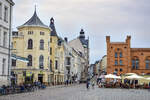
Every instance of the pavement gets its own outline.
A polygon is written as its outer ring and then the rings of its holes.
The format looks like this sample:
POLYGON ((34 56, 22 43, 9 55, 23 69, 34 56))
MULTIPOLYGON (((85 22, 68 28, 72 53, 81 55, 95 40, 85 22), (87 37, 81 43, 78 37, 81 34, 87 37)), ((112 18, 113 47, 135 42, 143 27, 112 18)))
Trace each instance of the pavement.
POLYGON ((23 93, 19 94, 10 95, 0 96, 0 100, 150 100, 150 91, 149 91, 145 89, 120 89, 102 88, 98 88, 96 85, 94 89, 92 88, 91 87, 88 91, 86 88, 86 86, 85 84, 81 84, 81 85, 62 86, 59 86, 49 87, 44 90, 38 90, 34 92, 23 93))

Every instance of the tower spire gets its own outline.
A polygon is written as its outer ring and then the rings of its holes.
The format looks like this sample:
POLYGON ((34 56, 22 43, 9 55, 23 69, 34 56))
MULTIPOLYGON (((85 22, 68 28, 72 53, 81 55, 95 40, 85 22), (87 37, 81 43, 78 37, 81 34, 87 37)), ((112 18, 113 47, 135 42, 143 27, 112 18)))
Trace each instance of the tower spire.
POLYGON ((35 13, 36 11, 36 3, 35 5, 35 13))

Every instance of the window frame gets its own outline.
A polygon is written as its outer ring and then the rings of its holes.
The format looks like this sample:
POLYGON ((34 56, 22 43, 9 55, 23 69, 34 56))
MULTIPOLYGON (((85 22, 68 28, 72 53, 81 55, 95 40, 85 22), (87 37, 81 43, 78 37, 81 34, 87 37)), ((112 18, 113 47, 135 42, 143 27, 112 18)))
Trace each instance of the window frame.
POLYGON ((33 49, 33 40, 32 39, 28 39, 28 49, 33 49))
POLYGON ((5 70, 6 64, 6 60, 7 59, 3 58, 2 63, 2 75, 5 75, 5 70))
POLYGON ((115 66, 119 65, 118 64, 118 61, 116 59, 115 61, 115 66))
POLYGON ((122 52, 119 53, 119 54, 120 59, 121 58, 123 57, 122 52))
POLYGON ((118 54, 119 53, 115 52, 115 58, 118 58, 118 54))
POLYGON ((123 65, 123 61, 121 59, 119 62, 120 65, 123 65))
POLYGON ((31 67, 33 64, 33 56, 32 55, 28 55, 28 57, 27 57, 29 61, 27 64, 28 67, 31 67))
POLYGON ((58 62, 59 61, 55 60, 55 69, 58 70, 58 62))
POLYGON ((0 1, 0 19, 2 19, 2 3, 0 1))
POLYGON ((42 69, 44 68, 44 57, 45 56, 41 55, 39 57, 39 68, 42 69))
POLYGON ((7 32, 5 30, 3 33, 3 47, 7 47, 7 32))
POLYGON ((4 21, 8 23, 8 7, 6 6, 4 6, 4 21))
POLYGON ((44 50, 44 40, 42 38, 40 41, 40 50, 44 50))

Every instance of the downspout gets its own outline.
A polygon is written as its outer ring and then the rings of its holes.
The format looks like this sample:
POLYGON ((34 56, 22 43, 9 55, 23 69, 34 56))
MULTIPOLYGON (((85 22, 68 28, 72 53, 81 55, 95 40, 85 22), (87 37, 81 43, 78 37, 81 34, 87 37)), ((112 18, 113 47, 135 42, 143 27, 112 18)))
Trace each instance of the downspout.
POLYGON ((10 9, 9 22, 10 20, 9 27, 9 45, 8 58, 8 75, 7 79, 9 83, 9 86, 11 84, 10 77, 10 69, 11 71, 10 67, 11 69, 10 62, 11 58, 10 60, 11 56, 11 30, 12 18, 11 20, 12 14, 12 5, 10 3, 10 9))

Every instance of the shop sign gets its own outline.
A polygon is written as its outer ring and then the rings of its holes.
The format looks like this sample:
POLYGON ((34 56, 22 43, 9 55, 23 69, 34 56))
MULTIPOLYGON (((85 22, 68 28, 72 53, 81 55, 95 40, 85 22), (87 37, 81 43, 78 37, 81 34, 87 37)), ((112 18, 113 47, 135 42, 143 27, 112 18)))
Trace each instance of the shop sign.
POLYGON ((32 76, 32 72, 26 72, 26 76, 28 77, 32 76))

